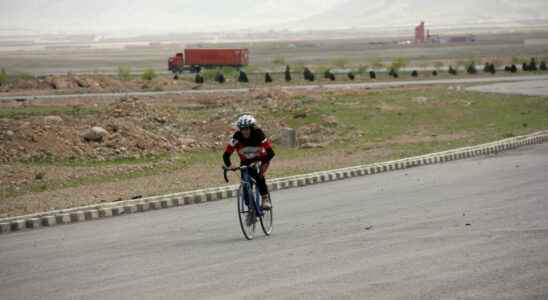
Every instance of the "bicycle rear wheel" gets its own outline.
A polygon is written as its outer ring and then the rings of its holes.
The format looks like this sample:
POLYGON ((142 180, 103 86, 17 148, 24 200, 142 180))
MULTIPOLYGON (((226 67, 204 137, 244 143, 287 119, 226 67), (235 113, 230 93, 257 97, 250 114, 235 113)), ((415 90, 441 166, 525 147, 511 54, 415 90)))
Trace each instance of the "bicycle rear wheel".
MULTIPOLYGON (((263 231, 266 236, 268 236, 272 233, 273 225, 273 207, 274 209, 273 205, 269 210, 263 210, 263 215, 260 219, 261 226, 263 231)), ((270 201, 271 199, 271 205, 272 203, 272 199, 269 194, 270 201)))
POLYGON ((244 236, 248 241, 253 239, 256 227, 256 215, 255 210, 253 206, 255 202, 251 193, 241 185, 238 190, 237 197, 237 209, 239 221, 242 232, 244 236), (246 193, 249 201, 249 208, 245 203, 246 193))

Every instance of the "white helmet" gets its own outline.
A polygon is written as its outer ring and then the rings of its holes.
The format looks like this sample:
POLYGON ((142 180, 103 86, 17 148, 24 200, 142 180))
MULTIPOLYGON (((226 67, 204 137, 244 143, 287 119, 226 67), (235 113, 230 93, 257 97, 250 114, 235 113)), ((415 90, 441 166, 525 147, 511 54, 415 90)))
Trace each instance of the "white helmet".
POLYGON ((238 128, 239 129, 248 128, 252 128, 256 126, 256 120, 252 115, 246 114, 241 116, 240 116, 236 124, 236 125, 238 128))

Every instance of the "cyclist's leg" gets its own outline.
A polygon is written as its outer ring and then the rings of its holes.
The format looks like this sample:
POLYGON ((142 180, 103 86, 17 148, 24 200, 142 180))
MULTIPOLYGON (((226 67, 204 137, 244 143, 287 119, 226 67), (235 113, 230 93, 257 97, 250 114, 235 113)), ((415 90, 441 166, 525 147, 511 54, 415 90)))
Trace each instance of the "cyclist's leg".
MULTIPOLYGON (((248 193, 245 192, 247 191, 243 191, 243 196, 245 205, 248 207, 249 207, 249 197, 248 193)), ((244 178, 245 174, 243 170, 241 170, 241 178, 244 178)))
POLYGON ((255 169, 250 169, 249 172, 250 176, 256 181, 257 187, 261 195, 265 195, 268 194, 268 186, 267 186, 265 177, 260 175, 255 169))
POLYGON ((266 183, 266 178, 253 169, 254 170, 250 170, 250 174, 255 180, 260 194, 263 201, 262 202, 263 209, 268 209, 271 207, 268 187, 266 183))

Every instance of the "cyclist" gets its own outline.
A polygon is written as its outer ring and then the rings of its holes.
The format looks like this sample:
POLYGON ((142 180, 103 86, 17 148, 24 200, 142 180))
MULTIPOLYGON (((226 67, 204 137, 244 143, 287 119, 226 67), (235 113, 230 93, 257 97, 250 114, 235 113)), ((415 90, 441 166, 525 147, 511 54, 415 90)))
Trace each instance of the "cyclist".
POLYGON ((256 120, 252 115, 247 114, 241 116, 236 122, 237 130, 227 145, 223 156, 223 160, 226 168, 231 168, 231 162, 230 157, 235 150, 238 154, 241 161, 241 165, 249 165, 257 161, 261 162, 259 173, 253 168, 249 168, 249 173, 255 180, 262 198, 262 208, 266 210, 271 209, 271 203, 265 177, 267 171, 271 160, 275 155, 272 148, 272 144, 261 129, 257 127, 256 120))

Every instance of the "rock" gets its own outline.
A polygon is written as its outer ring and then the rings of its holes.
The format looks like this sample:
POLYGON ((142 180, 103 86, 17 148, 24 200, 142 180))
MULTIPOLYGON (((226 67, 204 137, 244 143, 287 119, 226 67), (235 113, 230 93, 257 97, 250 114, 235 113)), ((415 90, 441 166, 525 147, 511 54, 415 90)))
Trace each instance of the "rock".
POLYGON ((300 146, 302 147, 300 148, 305 149, 315 149, 324 148, 324 145, 317 143, 306 143, 300 146))
POLYGON ((60 78, 56 77, 56 78, 51 79, 50 84, 51 85, 53 89, 60 90, 70 89, 75 88, 75 84, 69 79, 60 78))
POLYGON ((47 123, 59 123, 63 121, 63 120, 60 116, 56 116, 52 115, 53 116, 48 116, 44 117, 44 121, 47 123))
POLYGON ((296 130, 292 128, 283 128, 280 133, 280 142, 282 146, 289 147, 296 147, 297 143, 296 130))
POLYGON ((165 124, 167 122, 167 118, 162 116, 163 117, 155 117, 154 120, 159 123, 161 124, 165 124))
POLYGON ((192 146, 196 144, 196 140, 195 140, 191 138, 180 138, 179 141, 182 146, 192 146))
POLYGON ((6 134, 9 138, 10 137, 14 136, 14 132, 10 130, 8 130, 7 132, 6 130, 6 134))
POLYGON ((304 126, 300 129, 303 134, 308 135, 313 134, 317 134, 322 133, 322 129, 320 125, 318 124, 312 124, 304 126))
POLYGON ((106 135, 108 135, 108 131, 101 127, 93 127, 90 129, 86 130, 81 133, 81 137, 86 141, 90 142, 101 142, 106 135))
POLYGON ((39 172, 35 174, 35 180, 43 180, 45 177, 46 173, 44 172, 39 172))
POLYGON ((306 135, 304 136, 300 136, 299 139, 300 144, 307 144, 313 142, 313 140, 310 136, 306 135))
POLYGON ((327 117, 323 117, 322 120, 323 121, 325 125, 332 126, 337 126, 338 124, 337 118, 334 116, 325 116, 327 117))
POLYGON ((419 96, 421 97, 416 97, 412 100, 415 102, 422 104, 426 103, 429 99, 427 97, 419 96))
POLYGON ((297 113, 293 116, 295 119, 302 118, 306 118, 307 116, 308 115, 304 112, 300 112, 302 113, 297 113))

